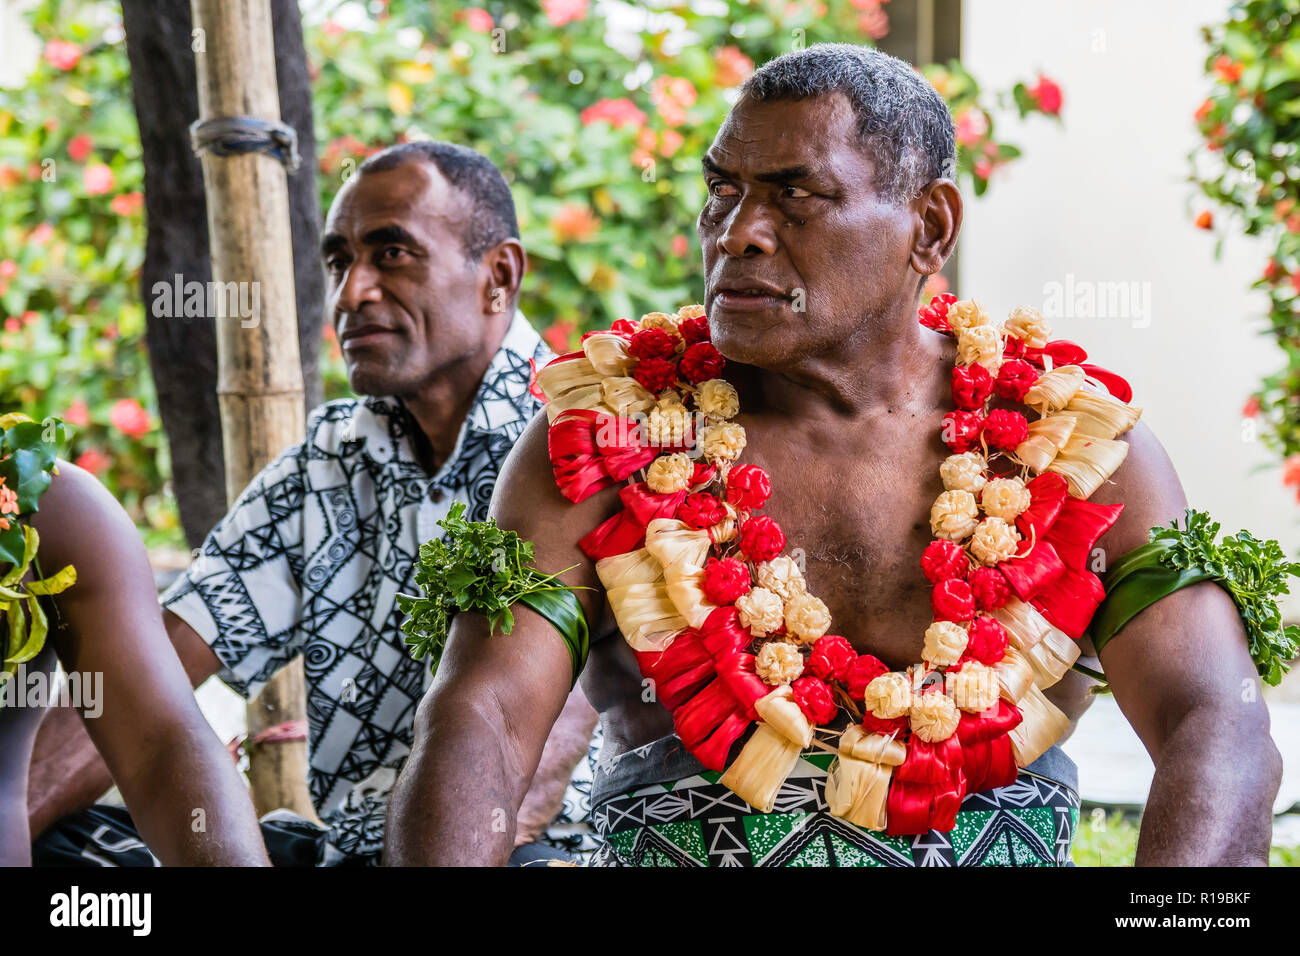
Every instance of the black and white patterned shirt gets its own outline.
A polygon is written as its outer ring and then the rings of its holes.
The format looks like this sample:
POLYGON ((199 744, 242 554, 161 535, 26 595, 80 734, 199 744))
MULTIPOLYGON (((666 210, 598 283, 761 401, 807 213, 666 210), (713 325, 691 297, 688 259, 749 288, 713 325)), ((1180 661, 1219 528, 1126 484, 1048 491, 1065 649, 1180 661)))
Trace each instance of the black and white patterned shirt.
POLYGON ((376 854, 382 849, 386 799, 412 743, 414 712, 429 680, 427 662, 410 658, 399 629, 402 617, 394 599, 397 592, 418 593, 412 569, 421 543, 443 533, 436 525, 456 501, 467 502, 467 519, 483 521, 503 459, 541 404, 530 392, 531 359, 539 368, 554 356, 518 310, 480 385, 453 452, 432 477, 418 462, 410 437, 417 424, 396 398, 343 399, 322 405, 309 414, 304 441, 281 454, 256 477, 206 539, 200 557, 163 595, 162 604, 183 619, 211 646, 223 664, 218 677, 245 697, 252 697, 274 673, 300 653, 305 665, 309 735, 309 785, 313 804, 330 831, 326 862, 376 854))

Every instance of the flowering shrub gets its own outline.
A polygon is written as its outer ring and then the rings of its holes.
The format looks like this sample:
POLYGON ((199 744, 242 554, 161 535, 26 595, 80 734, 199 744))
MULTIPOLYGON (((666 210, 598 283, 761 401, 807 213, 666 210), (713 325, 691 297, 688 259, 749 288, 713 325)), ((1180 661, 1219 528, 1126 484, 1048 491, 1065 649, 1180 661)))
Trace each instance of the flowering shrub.
MULTIPOLYGON (((703 280, 693 224, 705 197, 698 163, 743 81, 757 64, 796 47, 824 41, 871 43, 889 32, 887 6, 875 0, 720 0, 704 13, 683 2, 655 12, 636 8, 615 23, 588 0, 490 0, 471 8, 406 0, 318 3, 303 11, 319 149, 321 199, 325 208, 365 156, 391 143, 429 136, 461 143, 490 155, 511 182, 530 265, 520 305, 558 351, 570 347, 580 333, 673 301, 700 301, 703 280)), ((141 162, 118 6, 110 0, 40 0, 28 16, 44 52, 23 89, 0 90, 0 410, 17 407, 38 419, 57 414, 71 426, 71 456, 100 476, 144 526, 179 541, 175 511, 161 491, 169 470, 143 343, 143 313, 137 286, 144 245, 141 162)), ((997 168, 1020 154, 993 134, 992 100, 956 62, 926 72, 952 106, 959 130, 958 172, 980 195, 997 168)), ((1058 113, 1061 93, 1049 79, 1008 91, 1020 113, 1058 113)), ((327 398, 347 393, 337 343, 326 326, 323 368, 327 398)))
MULTIPOLYGON (((1268 326, 1286 355, 1286 366, 1263 380, 1258 391, 1248 399, 1242 414, 1261 423, 1260 437, 1286 460, 1282 481, 1300 491, 1300 144, 1300 4, 1292 0, 1253 0, 1234 4, 1225 23, 1204 30, 1207 44, 1206 71, 1212 85, 1208 96, 1193 115, 1206 144, 1192 156, 1195 180, 1205 195, 1225 209, 1237 229, 1263 238, 1272 248, 1254 287, 1268 294, 1268 326)), ((1217 228, 1213 212, 1201 208, 1194 224, 1209 231, 1217 228)))

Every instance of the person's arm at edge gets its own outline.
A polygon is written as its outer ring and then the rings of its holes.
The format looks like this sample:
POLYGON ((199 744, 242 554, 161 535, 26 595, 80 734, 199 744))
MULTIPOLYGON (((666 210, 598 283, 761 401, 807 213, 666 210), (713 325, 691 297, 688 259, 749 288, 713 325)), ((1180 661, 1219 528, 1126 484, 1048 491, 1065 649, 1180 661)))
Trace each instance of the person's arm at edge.
MULTIPOLYGON (((1206 581, 1178 590, 1139 613, 1103 649, 1100 659, 1117 702, 1151 756, 1156 768, 1142 821, 1136 861, 1140 866, 1267 865, 1272 827, 1272 804, 1281 781, 1281 758, 1269 734, 1269 717, 1240 617, 1230 596, 1217 583, 1206 581)), ((1088 499, 1100 503, 1124 502, 1119 521, 1098 541, 1109 561, 1148 541, 1147 529, 1183 518, 1186 496, 1164 449, 1143 423, 1123 436, 1131 444, 1128 456, 1107 485, 1088 499)))
MULTIPOLYGON (((104 758, 145 841, 165 864, 264 865, 268 863, 251 801, 233 763, 197 707, 188 673, 168 640, 146 553, 131 520, 102 485, 77 467, 63 464, 34 521, 43 535, 41 554, 47 573, 71 562, 78 568, 78 584, 56 599, 67 626, 54 637, 67 670, 103 675, 102 715, 85 720, 91 740, 104 758)), ((216 658, 209 649, 209 665, 215 670, 216 658)))
MULTIPOLYGON (((384 860, 386 865, 504 865, 513 849, 518 810, 536 771, 551 728, 569 696, 573 667, 564 643, 549 622, 522 604, 516 604, 513 633, 489 635, 485 617, 465 612, 455 617, 437 676, 416 712, 414 745, 389 799, 384 860)), ((494 493, 491 512, 502 528, 513 529, 535 546, 535 567, 547 573, 577 565, 561 577, 565 584, 593 588, 576 593, 589 622, 600 622, 604 599, 592 562, 578 549, 576 540, 611 514, 618 502, 611 489, 574 506, 562 497, 554 484, 547 449, 546 417, 540 413, 530 424, 504 464, 494 493)))

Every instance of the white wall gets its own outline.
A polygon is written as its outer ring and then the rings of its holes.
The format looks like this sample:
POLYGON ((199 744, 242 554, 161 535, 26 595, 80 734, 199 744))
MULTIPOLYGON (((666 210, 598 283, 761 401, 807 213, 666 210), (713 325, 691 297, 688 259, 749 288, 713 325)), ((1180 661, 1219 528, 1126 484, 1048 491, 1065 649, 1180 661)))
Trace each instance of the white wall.
MULTIPOLYGON (((1027 0, 966 0, 963 7, 963 62, 990 89, 1044 72, 1064 89, 1063 127, 1039 116, 1022 123, 1013 113, 999 117, 999 133, 1024 148, 1024 157, 997 172, 987 197, 968 201, 959 257, 961 294, 978 298, 999 315, 1020 303, 1044 308, 1044 283, 1124 281, 1150 284, 1149 323, 1135 311, 1127 318, 1053 319, 1056 335, 1082 343, 1097 363, 1129 378, 1144 419, 1169 451, 1191 505, 1210 511, 1229 534, 1245 526, 1258 536, 1278 538, 1291 555, 1300 550, 1300 506, 1282 483, 1278 459, 1259 442, 1243 439, 1242 405, 1261 376, 1280 367, 1283 357, 1270 338, 1258 334, 1267 306, 1265 295, 1250 290, 1269 254, 1265 244, 1239 236, 1227 239, 1220 262, 1213 257, 1214 235, 1192 225, 1194 213, 1208 206, 1188 181, 1188 154, 1199 142, 1192 114, 1211 88, 1202 68, 1205 52, 1199 28, 1224 19, 1228 0, 1091 0, 1085 3, 1044 3, 1027 0), (1256 464, 1276 465, 1251 475, 1256 464)), ((1300 603, 1294 594, 1287 608, 1299 617, 1300 603)), ((1215 208, 1215 218, 1232 234, 1233 228, 1215 208)))

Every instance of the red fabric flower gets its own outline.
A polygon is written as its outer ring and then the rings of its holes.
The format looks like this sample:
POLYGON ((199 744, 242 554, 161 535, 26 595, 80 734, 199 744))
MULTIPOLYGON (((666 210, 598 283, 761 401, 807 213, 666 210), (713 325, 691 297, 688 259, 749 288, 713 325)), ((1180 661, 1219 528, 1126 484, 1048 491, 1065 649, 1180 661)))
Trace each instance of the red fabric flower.
POLYGON ((726 516, 725 508, 722 503, 715 495, 701 492, 688 495, 677 513, 677 518, 696 530, 708 528, 721 522, 726 516))
POLYGON ((711 603, 721 606, 731 605, 741 596, 751 590, 751 584, 749 570, 744 564, 733 558, 718 559, 710 557, 703 569, 701 587, 705 596, 711 603))
POLYGON ((758 563, 770 560, 780 554, 786 543, 785 535, 776 521, 769 516, 764 515, 751 518, 740 526, 738 541, 741 552, 751 561, 758 563))
POLYGON ((875 655, 863 654, 858 656, 849 666, 843 680, 851 697, 856 700, 862 700, 867 686, 871 681, 887 672, 888 668, 875 655))
POLYGON ((726 487, 727 501, 738 508, 757 509, 762 507, 772 493, 772 487, 768 475, 762 468, 752 465, 738 465, 731 470, 727 478, 726 487))
POLYGON ((660 328, 648 328, 636 332, 632 335, 628 347, 628 353, 632 356, 639 359, 657 358, 664 359, 672 359, 675 354, 675 343, 672 337, 664 330, 660 328))
POLYGON ((953 400, 959 409, 972 410, 981 409, 994 389, 994 379, 988 370, 978 363, 967 366, 959 365, 953 366, 951 387, 953 400))
POLYGON ((1005 605, 1011 594, 1010 586, 1002 572, 992 567, 981 566, 974 569, 970 575, 969 580, 975 601, 981 610, 994 610, 1005 605))
POLYGON ((980 433, 984 420, 983 416, 977 412, 964 410, 954 410, 943 415, 941 436, 953 453, 963 453, 978 445, 980 433))
POLYGON ((992 667, 1000 662, 1005 655, 1008 644, 1008 635, 1002 624, 995 619, 986 615, 979 615, 968 627, 968 644, 961 660, 975 660, 992 667))
POLYGON ((679 324, 678 330, 688 346, 703 342, 708 342, 711 338, 707 316, 699 316, 685 320, 679 324))
POLYGON ((848 640, 841 636, 827 634, 817 639, 804 668, 805 672, 825 681, 835 680, 843 682, 850 667, 858 657, 848 640))
POLYGON ((688 382, 695 384, 720 377, 725 366, 725 360, 719 351, 709 342, 700 342, 687 347, 681 359, 681 374, 688 382))
POLYGON ((940 582, 932 589, 931 600, 933 611, 936 619, 957 622, 968 620, 975 614, 975 604, 971 587, 965 580, 949 579, 940 582))
POLYGON ((951 304, 957 301, 956 296, 950 293, 943 293, 932 297, 928 306, 923 307, 918 310, 918 318, 921 324, 940 332, 951 332, 951 327, 947 320, 947 315, 951 304))
POLYGON ((1003 362, 999 370, 995 385, 996 393, 1002 398, 1017 402, 1022 402, 1027 391, 1034 385, 1040 373, 1033 365, 1021 358, 1011 358, 1003 362))
POLYGON ((800 677, 791 686, 793 699, 808 720, 815 725, 825 724, 833 720, 837 714, 838 708, 834 701, 830 688, 824 681, 814 677, 800 677))
POLYGON ((638 324, 629 319, 619 319, 612 324, 610 331, 630 339, 639 329, 638 324))
POLYGON ((952 578, 962 579, 966 577, 969 564, 965 551, 961 546, 950 540, 935 540, 928 545, 922 555, 921 568, 927 579, 933 584, 952 578))
POLYGON ((660 358, 646 358, 638 361, 632 373, 632 377, 655 396, 678 383, 678 370, 676 364, 671 361, 660 358))
POLYGON ((997 409, 990 412, 984 422, 983 431, 990 447, 1011 451, 1028 438, 1028 424, 1025 416, 1020 413, 1003 409, 997 409))
POLYGON ((863 715, 862 724, 863 728, 870 733, 882 734, 887 736, 891 734, 902 735, 908 728, 908 716, 903 716, 891 719, 880 718, 868 712, 863 715))

